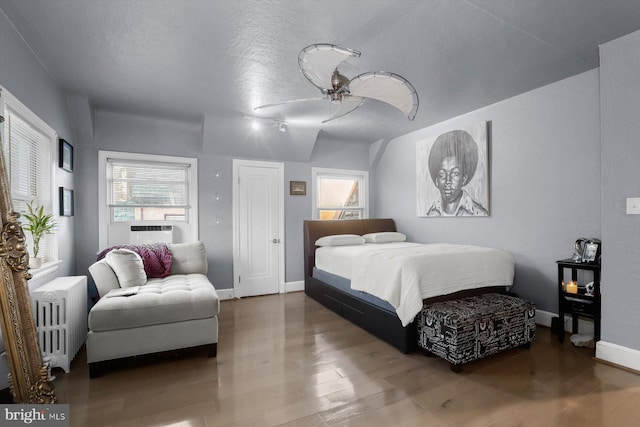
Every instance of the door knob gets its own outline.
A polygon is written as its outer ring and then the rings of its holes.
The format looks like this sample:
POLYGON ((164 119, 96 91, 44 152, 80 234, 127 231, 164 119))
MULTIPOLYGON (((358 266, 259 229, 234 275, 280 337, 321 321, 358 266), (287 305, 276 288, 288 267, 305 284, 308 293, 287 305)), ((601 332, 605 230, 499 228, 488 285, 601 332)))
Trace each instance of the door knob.
POLYGON ((275 238, 272 240, 272 243, 279 243, 279 239, 275 238))

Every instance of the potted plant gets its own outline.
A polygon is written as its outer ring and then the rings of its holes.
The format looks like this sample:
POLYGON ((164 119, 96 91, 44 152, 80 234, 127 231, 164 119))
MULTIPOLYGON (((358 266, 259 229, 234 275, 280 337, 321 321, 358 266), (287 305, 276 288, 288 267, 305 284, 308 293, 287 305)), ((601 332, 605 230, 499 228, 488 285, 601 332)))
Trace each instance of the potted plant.
POLYGON ((27 204, 28 212, 23 214, 27 221, 27 223, 23 228, 31 233, 33 241, 33 256, 30 260, 30 268, 36 269, 41 267, 42 262, 42 258, 38 257, 40 246, 40 241, 44 234, 51 234, 56 224, 56 223, 51 214, 44 214, 44 206, 34 206, 32 202, 27 204))

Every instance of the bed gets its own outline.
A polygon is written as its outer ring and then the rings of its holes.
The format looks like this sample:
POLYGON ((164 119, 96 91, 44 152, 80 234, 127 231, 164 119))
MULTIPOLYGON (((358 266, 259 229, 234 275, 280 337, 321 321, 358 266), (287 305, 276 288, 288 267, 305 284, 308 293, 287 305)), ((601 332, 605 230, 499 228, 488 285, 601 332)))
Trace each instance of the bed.
MULTIPOLYGON (((363 235, 368 233, 391 232, 397 231, 395 223, 392 218, 359 220, 305 221, 303 226, 304 242, 305 292, 308 296, 350 321, 397 348, 406 354, 417 349, 417 328, 415 322, 407 322, 408 314, 399 312, 388 302, 369 294, 376 290, 365 292, 354 290, 348 272, 352 267, 354 272, 359 269, 361 274, 353 279, 355 287, 366 288, 368 274, 379 275, 391 270, 386 264, 382 265, 377 257, 384 255, 369 252, 372 264, 343 264, 339 257, 325 258, 320 250, 316 260, 318 246, 314 245, 318 239, 327 236, 347 234, 363 235), (317 268, 317 260, 323 268, 317 268), (339 273, 334 274, 326 269, 339 273)), ((457 290, 456 286, 444 289, 428 295, 428 298, 420 298, 418 310, 425 304, 492 292, 505 292, 508 279, 508 275, 497 285, 482 282, 481 289, 467 283, 462 290, 457 290)), ((416 311, 415 301, 411 310, 416 311)), ((406 251, 415 251, 410 248, 406 251)))

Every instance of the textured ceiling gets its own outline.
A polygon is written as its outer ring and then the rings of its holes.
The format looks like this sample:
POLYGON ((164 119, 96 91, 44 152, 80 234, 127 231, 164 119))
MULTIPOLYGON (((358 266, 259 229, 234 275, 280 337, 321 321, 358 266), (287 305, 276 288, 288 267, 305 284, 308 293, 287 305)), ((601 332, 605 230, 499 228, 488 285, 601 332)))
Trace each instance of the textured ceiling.
POLYGON ((203 151, 228 155, 307 161, 319 137, 355 142, 368 142, 392 138, 599 66, 598 45, 640 28, 640 0, 422 0, 298 1, 113 0, 0 0, 0 6, 50 73, 69 94, 87 96, 93 108, 170 117, 203 123, 203 151), (376 101, 368 101, 352 114, 322 125, 336 107, 328 102, 313 102, 253 111, 254 106, 322 95, 298 72, 297 55, 302 48, 312 43, 334 43, 363 52, 360 58, 349 58, 340 70, 349 78, 366 71, 390 71, 406 77, 417 90, 421 104, 413 123, 392 107, 376 101), (279 132, 273 122, 265 121, 259 135, 250 129, 248 117, 256 116, 287 121, 290 132, 279 132))

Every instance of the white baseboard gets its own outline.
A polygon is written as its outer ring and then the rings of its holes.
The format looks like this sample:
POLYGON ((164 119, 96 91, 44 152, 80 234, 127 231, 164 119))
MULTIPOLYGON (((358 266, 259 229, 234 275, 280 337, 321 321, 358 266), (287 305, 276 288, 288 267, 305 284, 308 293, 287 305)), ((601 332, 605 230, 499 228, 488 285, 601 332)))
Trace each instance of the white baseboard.
POLYGON ((285 285, 285 291, 286 293, 290 292, 303 291, 305 282, 303 281, 297 281, 295 282, 286 282, 285 285))
POLYGON ((640 351, 638 350, 632 349, 608 342, 598 341, 596 344, 596 359, 611 363, 637 371, 640 371, 640 351))
MULTIPOLYGON (((284 283, 284 293, 300 291, 304 291, 304 281, 297 281, 295 282, 288 282, 284 283)), ((229 300, 235 298, 235 291, 232 287, 231 289, 216 289, 218 296, 220 300, 229 300)))
POLYGON ((234 299, 234 289, 230 288, 232 289, 217 289, 216 291, 220 300, 227 300, 234 299))
MULTIPOLYGON (((549 327, 551 326, 551 319, 558 316, 559 314, 536 309, 536 324, 549 327)), ((594 326, 593 322, 586 319, 580 318, 578 322, 578 329, 580 334, 591 335, 594 333, 594 326)), ((572 319, 571 315, 566 315, 564 321, 564 330, 570 332, 572 324, 571 325, 572 319)))
MULTIPOLYGON (((596 353, 595 357, 600 360, 631 369, 636 371, 640 371, 640 351, 604 341, 598 341, 596 344, 596 353)), ((549 327, 551 326, 551 319, 558 316, 558 314, 541 310, 536 310, 536 324, 549 327)), ((593 334, 594 330, 593 322, 581 318, 579 321, 579 333, 588 335, 593 334)), ((571 316, 565 316, 565 331, 571 331, 571 316)))

